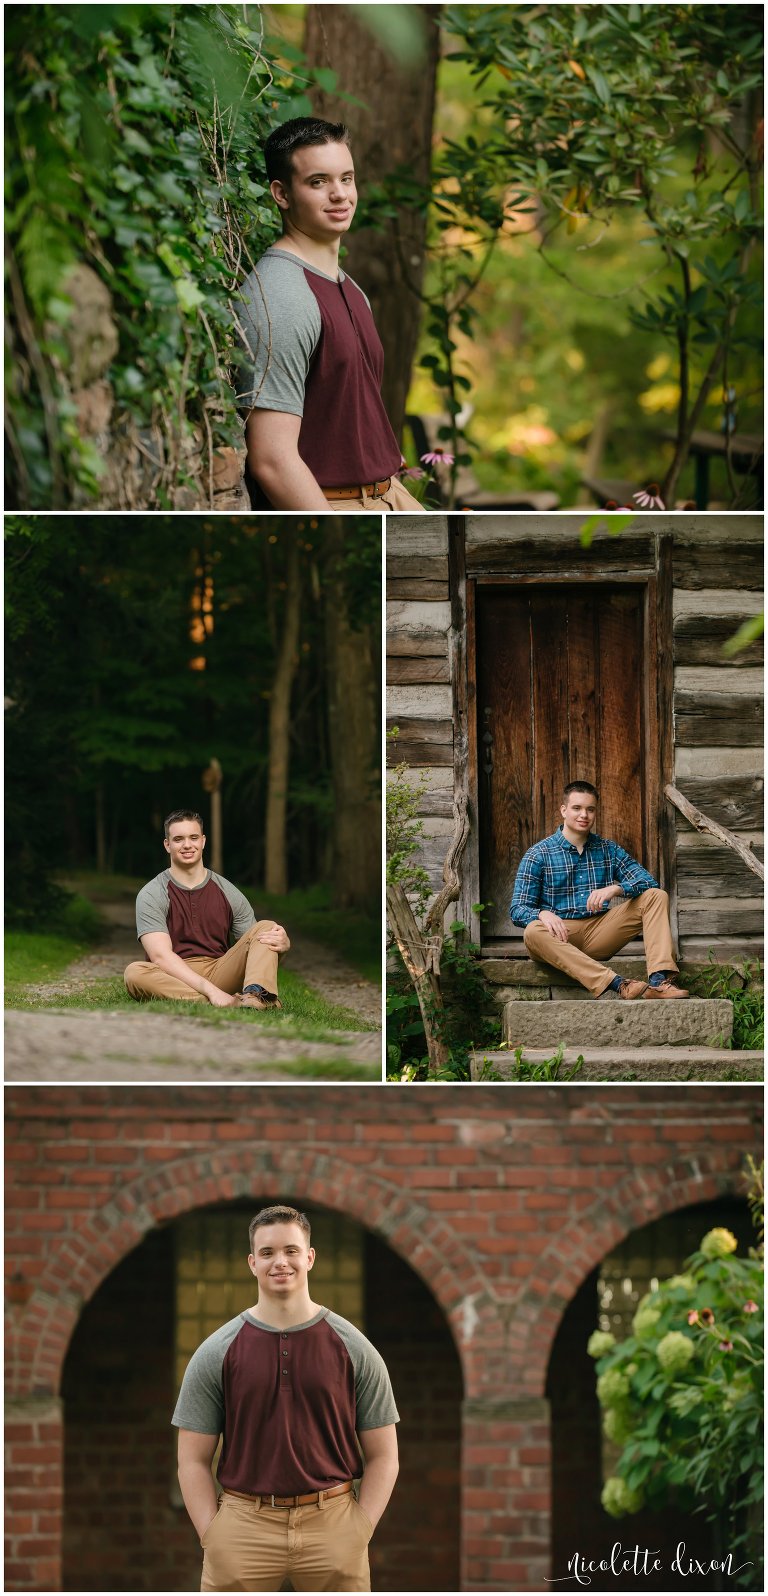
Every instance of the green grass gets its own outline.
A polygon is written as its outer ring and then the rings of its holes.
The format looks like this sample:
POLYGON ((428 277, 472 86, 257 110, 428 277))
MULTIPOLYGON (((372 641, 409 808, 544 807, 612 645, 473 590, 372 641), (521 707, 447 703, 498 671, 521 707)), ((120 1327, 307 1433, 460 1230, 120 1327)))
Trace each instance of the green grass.
POLYGON ((25 928, 11 928, 6 932, 4 942, 4 963, 6 987, 20 983, 39 982, 55 979, 74 961, 88 952, 99 936, 101 929, 101 918, 93 903, 81 895, 75 895, 63 906, 46 932, 31 931, 25 928))
POLYGON ((242 888, 259 913, 273 917, 286 926, 289 936, 292 928, 321 943, 336 950, 356 971, 379 986, 382 978, 382 923, 380 917, 331 907, 329 887, 317 886, 309 889, 292 891, 284 897, 278 897, 255 888, 242 888))
MULTIPOLYGON (((204 1001, 151 1000, 140 1005, 142 1011, 203 1017, 211 1024, 256 1024, 275 1028, 282 1034, 299 1037, 304 1040, 326 1040, 328 1032, 374 1031, 378 1028, 348 1009, 328 1002, 289 971, 284 971, 279 979, 283 1010, 274 1012, 250 1009, 218 1008, 204 1001)), ((6 982, 6 1007, 27 1010, 77 1009, 93 1011, 136 1010, 138 1006, 128 993, 121 978, 115 977, 84 983, 81 989, 67 994, 51 994, 48 998, 31 992, 20 982, 6 982)))

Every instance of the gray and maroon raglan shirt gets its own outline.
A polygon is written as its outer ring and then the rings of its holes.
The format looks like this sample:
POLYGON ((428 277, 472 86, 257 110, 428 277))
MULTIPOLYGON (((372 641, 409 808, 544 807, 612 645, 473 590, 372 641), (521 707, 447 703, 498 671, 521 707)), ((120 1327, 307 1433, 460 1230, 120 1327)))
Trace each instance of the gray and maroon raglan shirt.
POLYGON ((380 397, 384 355, 367 297, 341 269, 333 279, 285 249, 270 248, 243 283, 237 317, 248 357, 239 381, 238 406, 246 416, 252 408, 289 413, 302 418, 297 451, 322 488, 357 486, 388 478, 400 469, 402 457, 380 397))
POLYGON ((170 934, 173 952, 182 958, 219 958, 255 923, 254 911, 244 895, 225 878, 209 870, 204 881, 197 886, 186 887, 173 880, 169 869, 165 869, 141 889, 136 900, 137 938, 158 931, 170 934))
POLYGON ((262 1323, 246 1310, 215 1332, 196 1350, 187 1367, 172 1422, 179 1428, 224 1437, 216 1476, 222 1488, 250 1495, 296 1495, 325 1489, 361 1475, 361 1459, 355 1436, 359 1432, 396 1423, 399 1417, 386 1367, 379 1353, 353 1324, 324 1307, 308 1322, 282 1331, 262 1323))

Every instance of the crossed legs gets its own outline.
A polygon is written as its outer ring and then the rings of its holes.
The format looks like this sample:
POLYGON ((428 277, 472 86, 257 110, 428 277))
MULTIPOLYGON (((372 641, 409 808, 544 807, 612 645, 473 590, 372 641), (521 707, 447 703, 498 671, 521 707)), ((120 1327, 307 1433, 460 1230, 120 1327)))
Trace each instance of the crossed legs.
POLYGON ((648 973, 679 970, 672 947, 668 895, 662 888, 650 888, 635 898, 621 900, 602 913, 583 920, 565 921, 569 940, 564 943, 550 933, 541 921, 533 921, 524 931, 525 946, 533 957, 569 974, 597 998, 611 985, 615 973, 601 961, 619 952, 638 932, 642 933, 648 973))
MULTIPOLYGON (((217 959, 204 957, 185 960, 192 969, 223 991, 232 994, 240 992, 245 985, 258 984, 269 992, 277 994, 278 953, 257 940, 260 934, 274 928, 275 922, 264 920, 255 923, 227 952, 217 959)), ((177 999, 193 1001, 207 1001, 199 992, 179 979, 164 972, 158 966, 146 961, 135 961, 128 966, 124 973, 125 984, 131 996, 139 1000, 153 998, 177 999)))

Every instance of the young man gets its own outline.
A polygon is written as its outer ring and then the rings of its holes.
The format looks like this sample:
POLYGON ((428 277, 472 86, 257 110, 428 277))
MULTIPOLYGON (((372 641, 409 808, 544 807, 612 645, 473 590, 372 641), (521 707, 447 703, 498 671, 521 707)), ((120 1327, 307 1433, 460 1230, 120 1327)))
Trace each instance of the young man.
POLYGON ((383 352, 366 296, 338 266, 340 244, 351 224, 357 202, 354 167, 346 126, 315 119, 295 119, 272 131, 264 150, 270 191, 282 215, 283 237, 263 255, 243 285, 237 313, 239 335, 250 356, 238 384, 240 408, 245 412, 249 475, 255 483, 254 507, 305 511, 422 510, 396 477, 403 460, 380 397, 383 352))
POLYGON ((187 1368, 172 1421, 179 1429, 179 1480, 186 1507, 204 1549, 202 1591, 277 1591, 288 1578, 294 1590, 370 1591, 368 1543, 389 1501, 398 1472, 396 1426, 398 1415, 387 1371, 379 1354, 354 1325, 311 1300, 307 1280, 315 1259, 307 1217, 292 1207, 276 1206, 261 1210, 251 1222, 249 1266, 258 1283, 258 1303, 217 1330, 197 1349, 187 1368), (210 1470, 220 1436, 224 1438, 217 1468, 219 1496, 210 1470), (363 1472, 358 1501, 352 1483, 363 1472))
POLYGON ((516 879, 510 915, 515 924, 524 927, 524 941, 531 956, 566 972, 598 998, 611 989, 623 999, 687 999, 688 993, 674 982, 679 970, 673 954, 667 896, 651 875, 618 845, 593 833, 599 793, 591 783, 576 781, 563 788, 562 827, 529 849, 522 859, 516 879), (643 935, 649 981, 621 979, 604 963, 638 933, 643 935))
POLYGON ((206 841, 201 818, 194 810, 176 810, 164 820, 164 846, 171 864, 140 890, 136 900, 137 934, 147 959, 129 964, 124 974, 125 985, 133 998, 204 999, 216 1006, 241 1006, 279 1009, 277 973, 279 955, 291 945, 284 928, 269 920, 256 921, 252 907, 236 887, 204 866, 202 857, 206 841))

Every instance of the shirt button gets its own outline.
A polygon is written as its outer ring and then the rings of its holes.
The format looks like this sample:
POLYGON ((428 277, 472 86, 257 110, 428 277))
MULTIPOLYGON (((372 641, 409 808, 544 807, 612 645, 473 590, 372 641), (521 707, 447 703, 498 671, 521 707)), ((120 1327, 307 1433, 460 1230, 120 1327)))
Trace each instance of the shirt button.
POLYGON ((287 1349, 283 1349, 282 1354, 282 1356, 287 1357, 288 1353, 287 1349))
POLYGON ((286 1367, 283 1367, 281 1371, 283 1375, 287 1375, 288 1372, 286 1367))

